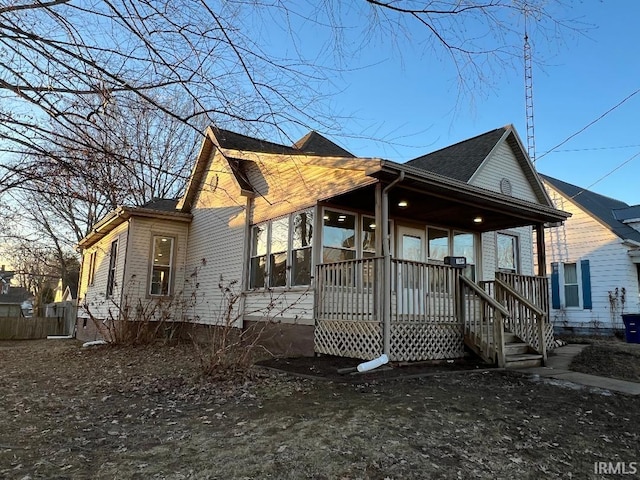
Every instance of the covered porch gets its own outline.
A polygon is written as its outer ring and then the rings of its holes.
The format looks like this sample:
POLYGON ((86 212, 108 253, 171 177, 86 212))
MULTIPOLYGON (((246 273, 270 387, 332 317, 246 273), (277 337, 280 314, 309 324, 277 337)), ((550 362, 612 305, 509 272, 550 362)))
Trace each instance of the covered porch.
MULTIPOLYGON (((322 205, 328 208, 346 208, 369 213, 380 227, 375 236, 375 254, 329 262, 326 255, 317 263, 315 275, 314 340, 316 353, 344 356, 369 360, 386 353, 391 361, 402 362, 458 358, 464 356, 465 344, 487 361, 507 366, 512 335, 525 344, 527 352, 545 357, 553 338, 548 319, 548 287, 545 269, 544 224, 564 221, 567 215, 543 203, 528 201, 480 188, 404 165, 384 164, 369 175, 378 180, 366 187, 323 201, 322 205), (537 275, 501 272, 482 264, 481 254, 474 254, 474 271, 431 260, 428 252, 424 257, 407 255, 402 243, 402 225, 420 226, 435 225, 456 232, 467 232, 479 241, 483 233, 521 227, 535 230, 537 275)), ((483 246, 475 245, 476 252, 483 246)))

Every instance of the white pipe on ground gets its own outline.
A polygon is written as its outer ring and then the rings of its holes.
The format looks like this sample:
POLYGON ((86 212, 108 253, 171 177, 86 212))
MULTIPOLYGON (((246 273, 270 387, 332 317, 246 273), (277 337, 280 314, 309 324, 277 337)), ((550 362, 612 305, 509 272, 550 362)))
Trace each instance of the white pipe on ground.
POLYGON ((379 357, 370 361, 359 364, 357 367, 358 372, 365 372, 379 367, 382 365, 387 364, 389 360, 387 355, 384 354, 379 357))

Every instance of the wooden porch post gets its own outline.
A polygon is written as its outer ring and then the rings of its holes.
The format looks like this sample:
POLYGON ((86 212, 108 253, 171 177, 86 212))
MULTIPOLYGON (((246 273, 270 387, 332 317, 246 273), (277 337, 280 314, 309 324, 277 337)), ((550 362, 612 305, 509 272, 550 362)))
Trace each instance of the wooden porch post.
POLYGON ((546 255, 545 246, 544 225, 541 223, 536 224, 536 232, 537 252, 538 272, 538 276, 542 277, 546 277, 546 255))
POLYGON ((375 236, 375 246, 376 256, 384 256, 383 247, 383 237, 385 234, 386 230, 383 226, 382 201, 383 203, 382 188, 382 184, 377 182, 375 189, 375 221, 377 233, 375 236))

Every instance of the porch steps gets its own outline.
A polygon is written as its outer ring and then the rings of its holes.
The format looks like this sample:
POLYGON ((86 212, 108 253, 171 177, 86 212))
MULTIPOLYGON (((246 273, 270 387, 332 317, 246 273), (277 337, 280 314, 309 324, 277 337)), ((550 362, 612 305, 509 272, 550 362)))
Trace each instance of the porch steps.
MULTIPOLYGON (((531 347, 520 339, 514 334, 510 332, 504 332, 505 350, 505 368, 511 369, 535 367, 543 365, 543 356, 532 351, 531 347)), ((482 357, 482 350, 465 338, 465 343, 472 348, 475 353, 482 357)))
POLYGON ((522 341, 511 332, 504 332, 505 346, 505 368, 525 368, 542 366, 543 362, 543 356, 540 354, 532 353, 530 346, 526 343, 522 341))

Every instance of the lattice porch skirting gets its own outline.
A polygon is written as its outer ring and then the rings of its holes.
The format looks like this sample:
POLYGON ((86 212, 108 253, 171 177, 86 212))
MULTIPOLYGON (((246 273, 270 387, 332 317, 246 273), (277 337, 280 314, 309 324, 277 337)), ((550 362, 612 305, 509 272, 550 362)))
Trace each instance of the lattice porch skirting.
POLYGON ((460 358, 464 356, 463 325, 458 323, 412 323, 394 322, 391 326, 391 361, 417 361, 460 358))
MULTIPOLYGON (((439 323, 393 322, 391 326, 391 346, 390 361, 416 361, 459 358, 464 355, 463 334, 463 325, 456 323, 439 323)), ((377 322, 371 322, 335 320, 317 320, 314 335, 315 350, 317 353, 369 360, 379 357, 382 353, 382 326, 377 322)))
POLYGON ((314 335, 315 352, 324 354, 368 360, 379 357, 382 353, 382 329, 379 322, 375 322, 335 320, 317 320, 314 335))

